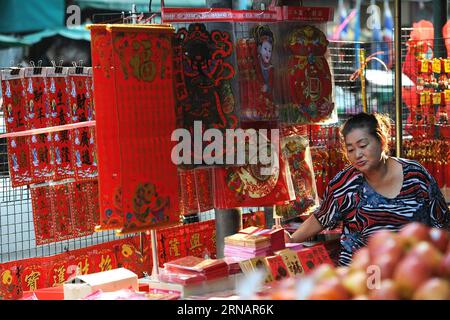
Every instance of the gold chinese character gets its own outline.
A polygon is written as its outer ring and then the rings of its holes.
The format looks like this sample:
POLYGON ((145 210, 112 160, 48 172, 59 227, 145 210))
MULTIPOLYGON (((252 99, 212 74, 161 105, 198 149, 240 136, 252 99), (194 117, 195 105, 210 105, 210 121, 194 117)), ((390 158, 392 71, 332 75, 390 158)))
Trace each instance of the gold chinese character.
POLYGON ((99 265, 101 271, 105 271, 110 270, 112 269, 111 262, 111 260, 110 256, 106 256, 106 259, 104 255, 102 255, 101 261, 99 265))
POLYGON ((55 275, 53 275, 53 286, 57 286, 59 284, 63 283, 65 280, 65 276, 66 270, 64 266, 60 266, 59 268, 55 269, 54 268, 55 275))
POLYGON ((37 282, 40 276, 40 272, 34 271, 25 277, 25 281, 27 284, 30 290, 31 291, 35 291, 37 288, 37 282))
POLYGON ((190 245, 191 245, 189 249, 192 250, 201 246, 203 245, 200 242, 200 235, 199 233, 195 233, 191 236, 190 241, 190 245))
POLYGON ((83 261, 81 261, 78 263, 77 267, 81 274, 88 274, 89 267, 88 258, 86 258, 84 262, 84 267, 83 265, 83 261))
POLYGON ((177 238, 174 238, 169 241, 169 255, 172 256, 176 257, 180 255, 179 249, 178 247, 180 243, 177 238), (173 255, 172 253, 173 251, 173 255))

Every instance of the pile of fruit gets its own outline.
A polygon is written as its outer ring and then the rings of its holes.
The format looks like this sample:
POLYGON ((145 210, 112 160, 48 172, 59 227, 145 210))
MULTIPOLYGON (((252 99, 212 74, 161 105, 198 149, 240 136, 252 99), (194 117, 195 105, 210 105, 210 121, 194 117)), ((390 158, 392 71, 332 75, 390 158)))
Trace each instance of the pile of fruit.
POLYGON ((380 231, 372 235, 367 246, 357 251, 350 266, 335 268, 329 265, 320 265, 308 275, 296 280, 295 284, 291 279, 289 283, 281 283, 273 290, 270 299, 300 299, 323 300, 363 299, 380 300, 414 299, 421 300, 450 300, 450 233, 442 229, 431 228, 418 223, 410 223, 397 233, 386 231, 380 231))

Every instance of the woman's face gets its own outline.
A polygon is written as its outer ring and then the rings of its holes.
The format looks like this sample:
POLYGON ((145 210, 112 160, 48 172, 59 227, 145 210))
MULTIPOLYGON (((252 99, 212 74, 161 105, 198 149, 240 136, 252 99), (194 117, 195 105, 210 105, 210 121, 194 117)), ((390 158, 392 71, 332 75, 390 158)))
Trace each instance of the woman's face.
POLYGON ((356 128, 349 132, 345 137, 345 144, 347 156, 348 159, 355 168, 363 173, 366 173, 376 169, 379 165, 383 157, 383 145, 374 136, 370 134, 367 128, 356 128))

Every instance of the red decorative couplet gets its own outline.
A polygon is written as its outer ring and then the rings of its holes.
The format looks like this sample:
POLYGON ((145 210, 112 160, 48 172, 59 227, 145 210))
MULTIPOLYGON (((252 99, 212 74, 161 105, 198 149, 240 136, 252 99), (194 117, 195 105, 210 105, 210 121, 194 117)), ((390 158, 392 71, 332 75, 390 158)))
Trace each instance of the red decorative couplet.
MULTIPOLYGON (((23 131, 27 129, 24 91, 24 81, 23 77, 24 73, 23 69, 16 69, 17 72, 2 70, 2 79, 1 83, 3 95, 3 110, 5 118, 6 130, 9 133, 23 131)), ((11 185, 14 187, 22 186, 31 183, 32 179, 30 168, 29 137, 17 137, 15 138, 7 138, 8 157, 11 181, 11 185)))
MULTIPOLYGON (((37 68, 25 68, 24 80, 25 92, 25 116, 28 129, 37 129, 47 127, 50 123, 50 109, 47 92, 45 75, 37 68)), ((30 166, 33 183, 43 182, 53 178, 53 169, 51 146, 51 134, 44 133, 30 136, 30 166)))
MULTIPOLYGON (((69 90, 69 102, 71 114, 71 119, 72 123, 88 121, 94 119, 94 112, 92 94, 92 68, 69 68, 68 72, 69 90)), ((72 162, 75 173, 75 177, 77 181, 92 180, 97 178, 97 163, 95 145, 95 137, 94 128, 89 127, 85 128, 75 129, 71 132, 72 148, 72 162)))
POLYGON ((94 227, 98 225, 99 225, 100 218, 99 213, 99 193, 98 182, 96 181, 90 181, 85 184, 88 197, 89 214, 92 218, 92 222, 94 227))
MULTIPOLYGON (((56 126, 70 124, 72 120, 69 106, 68 95, 68 77, 67 79, 68 68, 60 68, 60 71, 55 68, 48 68, 47 73, 48 80, 47 83, 48 87, 47 92, 50 105, 50 120, 51 126, 56 126)), ((60 180, 74 177, 74 173, 72 165, 71 131, 66 130, 52 133, 52 155, 51 160, 54 161, 54 180, 60 180)))
POLYGON ((92 97, 92 68, 72 67, 68 69, 69 99, 69 106, 71 117, 71 122, 74 123, 94 120, 92 97))
POLYGON ((97 249, 89 251, 89 258, 92 264, 93 272, 101 272, 111 270, 117 268, 117 260, 113 250, 110 246, 111 244, 105 244, 97 249))
POLYGON ((70 192, 68 184, 59 184, 51 186, 51 193, 53 220, 55 231, 55 241, 59 241, 75 237, 73 236, 73 218, 71 210, 70 211, 69 196, 70 192))
POLYGON ((179 179, 180 203, 180 212, 184 215, 189 215, 210 210, 214 207, 212 185, 212 168, 195 168, 197 169, 186 170, 178 169, 179 179))
POLYGON ((96 93, 94 97, 96 113, 100 115, 96 120, 96 135, 99 166, 98 176, 99 184, 99 211, 100 215, 97 230, 118 229, 123 225, 122 198, 120 182, 121 182, 121 175, 120 162, 118 148, 113 147, 119 145, 119 136, 115 97, 117 95, 112 93, 117 91, 115 85, 112 58, 112 48, 111 33, 106 30, 106 25, 90 25, 91 33, 93 76, 95 80, 95 89, 96 93))
MULTIPOLYGON (((94 35, 93 59, 94 65, 94 77, 107 78, 110 74, 118 87, 114 88, 117 101, 113 105, 105 104, 106 100, 101 98, 96 101, 98 119, 105 120, 96 123, 97 136, 101 145, 103 141, 107 141, 105 148, 109 149, 106 154, 101 153, 99 160, 99 183, 101 198, 101 219, 100 229, 121 228, 122 233, 134 232, 178 223, 178 198, 176 192, 178 185, 176 168, 170 157, 173 144, 170 139, 172 133, 175 128, 175 105, 172 79, 173 75, 172 52, 173 28, 165 25, 121 26, 110 25, 106 31, 111 34, 114 48, 112 52, 112 63, 114 67, 111 73, 98 68, 107 64, 108 57, 98 52, 109 41, 101 29, 92 28, 94 35), (113 171, 101 171, 109 169, 113 171), (113 175, 119 171, 119 175, 113 175)), ((97 97, 104 93, 111 95, 111 86, 96 94, 97 97)))
POLYGON ((73 221, 73 237, 80 237, 88 235, 94 233, 94 226, 92 213, 90 209, 89 198, 89 191, 91 191, 89 187, 89 182, 76 182, 72 183, 69 183, 70 201, 70 209, 72 213, 73 221))
POLYGON ((35 233, 36 242, 37 246, 55 241, 55 234, 54 225, 51 202, 51 192, 49 186, 41 186, 39 187, 31 187, 31 196, 33 212, 33 217, 35 233))
POLYGON ((90 180, 97 179, 97 160, 95 144, 95 132, 93 127, 88 127, 84 128, 74 129, 71 133, 72 138, 73 142, 73 146, 72 161, 76 179, 78 181, 85 181, 90 180))
POLYGON ((52 133, 53 151, 53 155, 55 166, 55 170, 54 180, 60 180, 74 177, 74 172, 72 164, 73 150, 71 144, 71 139, 73 132, 69 130, 65 130, 52 133))

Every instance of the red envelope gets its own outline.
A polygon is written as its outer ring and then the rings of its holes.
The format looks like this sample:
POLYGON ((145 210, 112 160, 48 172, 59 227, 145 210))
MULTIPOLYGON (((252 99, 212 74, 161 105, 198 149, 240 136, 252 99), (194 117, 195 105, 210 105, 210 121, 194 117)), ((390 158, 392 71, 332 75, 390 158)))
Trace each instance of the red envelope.
POLYGON ((272 256, 266 257, 266 260, 268 264, 273 276, 276 281, 289 277, 289 273, 286 265, 283 260, 281 256, 277 255, 276 256, 272 256))

